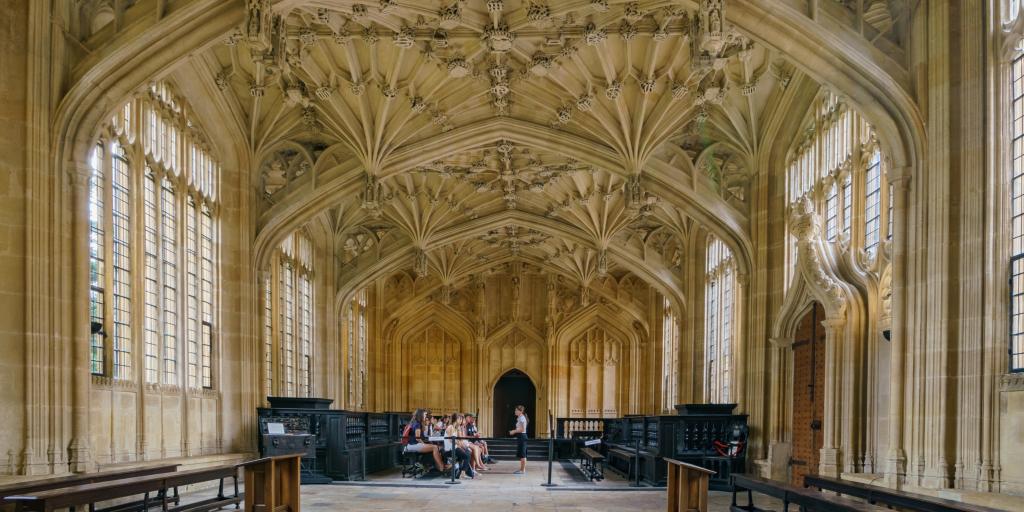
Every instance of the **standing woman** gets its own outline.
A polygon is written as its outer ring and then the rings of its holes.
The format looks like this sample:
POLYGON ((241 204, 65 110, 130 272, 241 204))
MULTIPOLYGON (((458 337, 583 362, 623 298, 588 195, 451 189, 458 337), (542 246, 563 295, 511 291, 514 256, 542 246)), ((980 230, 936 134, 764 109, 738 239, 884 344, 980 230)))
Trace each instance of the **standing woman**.
POLYGON ((516 428, 508 433, 517 438, 517 456, 520 462, 520 469, 513 473, 526 475, 527 449, 527 431, 529 420, 525 412, 525 408, 522 404, 515 407, 515 414, 517 417, 516 428))

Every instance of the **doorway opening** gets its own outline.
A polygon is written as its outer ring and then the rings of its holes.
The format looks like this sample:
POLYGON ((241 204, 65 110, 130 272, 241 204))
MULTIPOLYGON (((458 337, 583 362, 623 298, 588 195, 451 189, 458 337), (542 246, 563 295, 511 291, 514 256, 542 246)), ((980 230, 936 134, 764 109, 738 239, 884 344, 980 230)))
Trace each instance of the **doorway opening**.
POLYGON ((493 398, 493 436, 498 437, 506 437, 509 431, 515 429, 516 421, 514 410, 517 405, 523 405, 529 420, 527 432, 529 438, 534 438, 536 434, 536 389, 530 378, 523 372, 516 368, 505 373, 495 384, 493 398))
POLYGON ((802 487, 805 474, 818 474, 821 449, 823 445, 823 436, 822 427, 824 412, 825 368, 825 330, 822 325, 826 315, 823 308, 817 301, 812 308, 799 323, 792 347, 793 353, 792 423, 793 433, 792 455, 789 462, 791 484, 802 487))

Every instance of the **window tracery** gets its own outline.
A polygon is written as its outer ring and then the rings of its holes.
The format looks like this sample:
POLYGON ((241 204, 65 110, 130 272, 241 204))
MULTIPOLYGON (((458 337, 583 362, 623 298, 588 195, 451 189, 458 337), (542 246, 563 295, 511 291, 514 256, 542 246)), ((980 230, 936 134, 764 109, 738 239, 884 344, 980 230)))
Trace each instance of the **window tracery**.
POLYGON ((210 154, 203 134, 192 122, 190 109, 174 95, 168 84, 160 82, 124 104, 111 119, 89 160, 91 169, 89 190, 90 314, 93 325, 90 340, 90 369, 93 374, 130 382, 137 376, 149 385, 213 387, 213 343, 217 314, 212 290, 217 269, 215 184, 220 168, 210 154), (136 369, 135 350, 142 350, 141 367, 136 369), (203 240, 202 264, 196 240, 203 240), (201 264, 205 273, 201 283, 197 275, 201 264), (139 251, 132 247, 135 242, 142 244, 139 251), (201 331, 206 335, 199 349, 201 331))
POLYGON ((1010 220, 1010 344, 1009 351, 1011 371, 1024 371, 1024 54, 1018 54, 1012 61, 1010 67, 1011 114, 1010 133, 1010 220))
POLYGON ((264 278, 263 306, 264 374, 267 396, 294 396, 309 397, 315 394, 313 363, 315 357, 313 343, 315 321, 313 312, 314 298, 313 278, 314 274, 312 241, 300 230, 286 237, 272 258, 271 269, 264 278))
POLYGON ((712 237, 708 245, 707 252, 705 283, 705 337, 704 341, 705 369, 705 382, 704 391, 705 401, 709 403, 727 403, 730 399, 730 387, 732 356, 732 342, 734 327, 733 315, 735 300, 734 294, 735 266, 731 251, 721 240, 712 237))
MULTIPOLYGON (((822 219, 825 240, 829 242, 841 242, 856 250, 862 250, 873 260, 882 241, 891 238, 893 229, 892 219, 891 188, 887 182, 885 170, 885 158, 879 147, 873 128, 861 114, 849 107, 837 96, 826 92, 819 96, 804 129, 802 138, 790 155, 787 166, 787 201, 791 208, 801 198, 807 197, 822 219), (862 243, 853 244, 852 239, 862 243)), ((787 252, 787 287, 795 272, 797 254, 795 241, 790 237, 787 252)))

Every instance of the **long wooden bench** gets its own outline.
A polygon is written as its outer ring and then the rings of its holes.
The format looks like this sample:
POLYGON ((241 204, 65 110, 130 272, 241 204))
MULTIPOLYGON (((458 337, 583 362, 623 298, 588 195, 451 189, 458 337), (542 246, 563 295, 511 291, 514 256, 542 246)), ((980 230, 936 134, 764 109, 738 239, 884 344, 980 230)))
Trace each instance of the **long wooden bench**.
POLYGON ((634 471, 639 471, 640 465, 636 452, 632 449, 628 449, 620 445, 608 445, 608 462, 607 467, 612 470, 623 475, 627 479, 631 479, 635 475, 634 471), (626 461, 626 472, 621 471, 613 462, 619 459, 626 461))
POLYGON ((870 503, 877 503, 899 508, 904 510, 928 512, 1000 512, 998 509, 919 494, 902 491, 835 478, 813 475, 807 475, 804 479, 804 487, 812 487, 862 499, 870 503))
POLYGON ((581 470, 591 481, 603 479, 603 467, 605 457, 594 449, 588 447, 584 447, 580 450, 581 464, 581 470))
POLYGON ((93 483, 148 476, 162 473, 175 472, 179 466, 178 464, 165 464, 129 469, 123 469, 108 471, 53 477, 13 483, 0 486, 0 499, 10 496, 27 495, 38 492, 93 483))
POLYGON ((18 511, 48 512, 60 509, 88 505, 90 511, 101 512, 95 507, 95 503, 143 495, 141 503, 132 507, 116 506, 101 510, 108 512, 112 510, 144 510, 159 505, 163 511, 182 512, 199 512, 211 510, 234 504, 238 508, 243 498, 238 492, 237 469, 232 465, 177 472, 156 474, 142 477, 91 483, 37 492, 28 495, 6 496, 4 503, 13 503, 18 511), (217 497, 171 508, 172 500, 168 493, 173 489, 176 496, 178 487, 206 482, 219 479, 220 485, 217 497), (234 494, 225 497, 223 482, 225 478, 234 478, 234 494))
POLYGON ((734 474, 732 478, 733 492, 731 508, 732 512, 761 512, 765 510, 754 506, 752 494, 754 492, 779 499, 783 502, 784 511, 788 511, 790 503, 799 506, 801 511, 844 512, 863 512, 886 511, 886 508, 847 498, 825 494, 819 491, 798 487, 782 482, 748 475, 734 474), (744 505, 737 505, 736 494, 746 490, 748 503, 744 505))

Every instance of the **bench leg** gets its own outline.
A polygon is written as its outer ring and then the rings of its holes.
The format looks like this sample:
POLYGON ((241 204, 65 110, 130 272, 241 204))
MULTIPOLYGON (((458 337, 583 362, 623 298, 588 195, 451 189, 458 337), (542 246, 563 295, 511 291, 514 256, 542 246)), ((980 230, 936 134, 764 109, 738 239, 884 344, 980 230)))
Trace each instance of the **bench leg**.
MULTIPOLYGON (((239 494, 238 487, 238 477, 237 473, 236 473, 233 478, 234 488, 234 498, 238 498, 239 494)), ((240 503, 235 503, 236 510, 240 508, 240 503)))
POLYGON ((223 478, 220 478, 219 481, 218 493, 217 498, 221 500, 225 499, 224 498, 224 483, 223 478))

